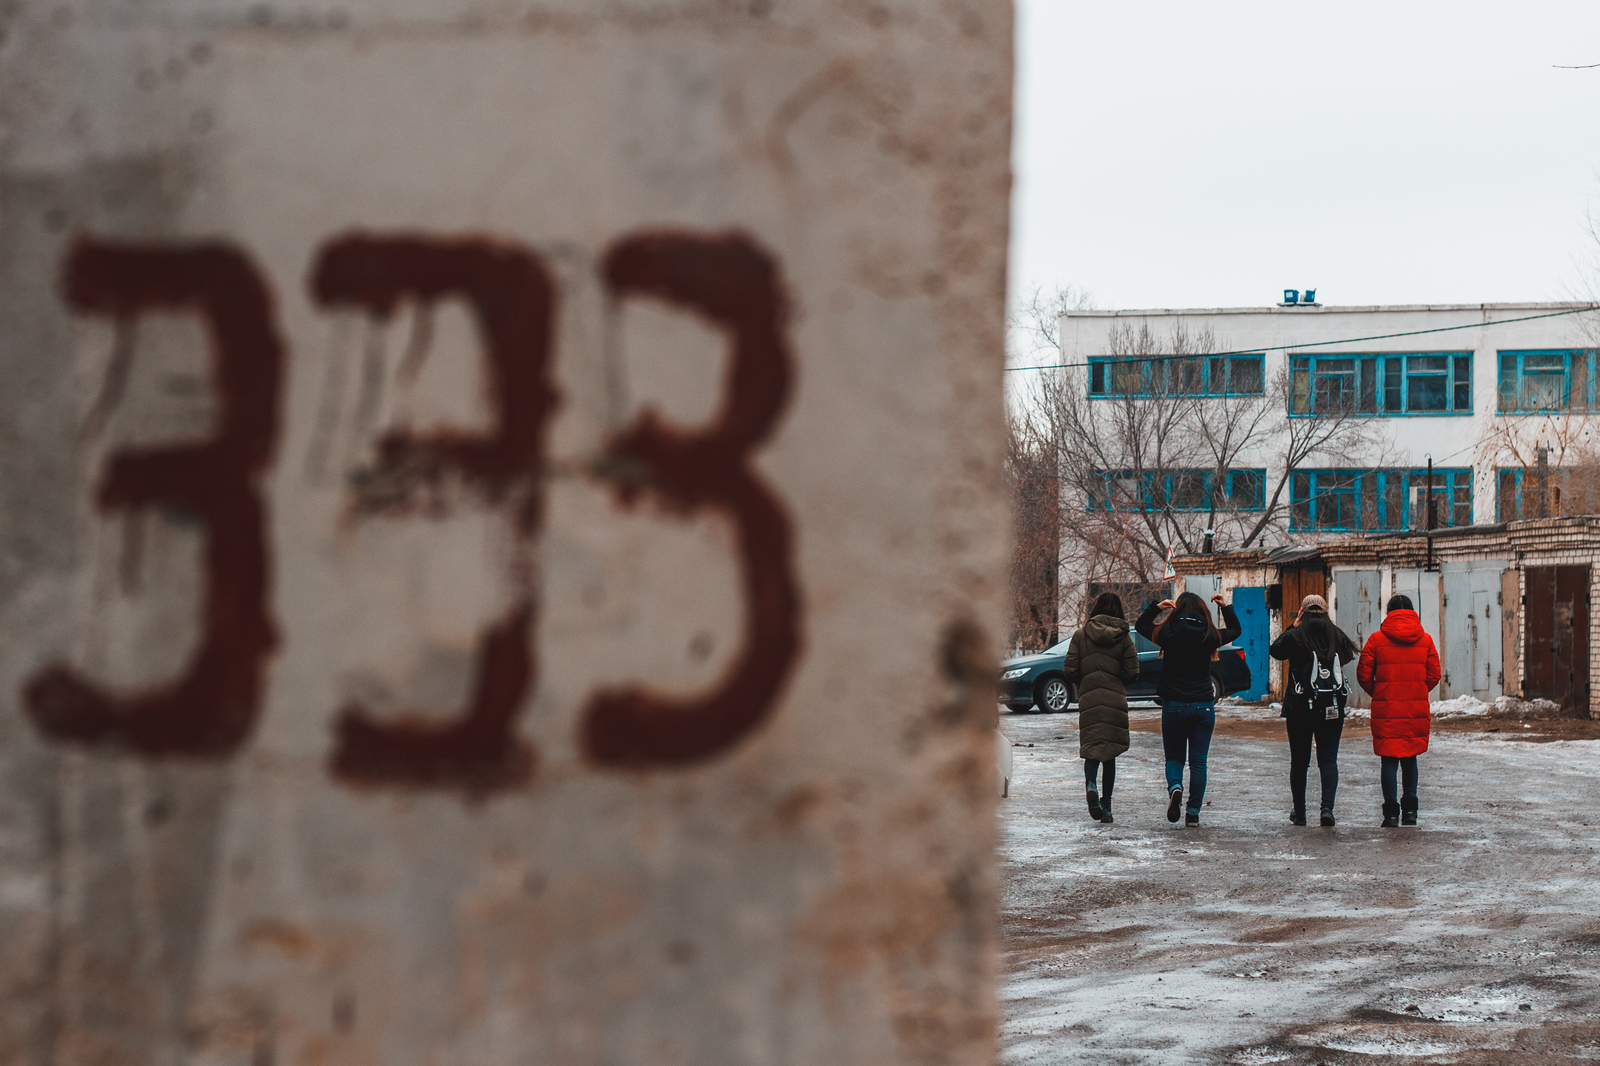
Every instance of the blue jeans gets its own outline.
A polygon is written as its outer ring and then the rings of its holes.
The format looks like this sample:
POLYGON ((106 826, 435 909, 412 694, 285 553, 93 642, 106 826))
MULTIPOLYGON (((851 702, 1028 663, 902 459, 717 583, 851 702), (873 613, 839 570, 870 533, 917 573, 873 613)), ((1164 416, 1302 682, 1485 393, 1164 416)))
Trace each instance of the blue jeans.
POLYGON ((1384 801, 1391 804, 1397 803, 1397 785, 1403 784, 1403 797, 1414 800, 1418 794, 1419 773, 1416 756, 1401 757, 1382 756, 1380 780, 1384 801))
POLYGON ((1215 723, 1215 703, 1167 702, 1163 704, 1162 733, 1166 764, 1167 791, 1182 787, 1183 766, 1187 755, 1190 771, 1190 787, 1186 805, 1189 812, 1198 813, 1201 808, 1207 781, 1207 760, 1215 723))

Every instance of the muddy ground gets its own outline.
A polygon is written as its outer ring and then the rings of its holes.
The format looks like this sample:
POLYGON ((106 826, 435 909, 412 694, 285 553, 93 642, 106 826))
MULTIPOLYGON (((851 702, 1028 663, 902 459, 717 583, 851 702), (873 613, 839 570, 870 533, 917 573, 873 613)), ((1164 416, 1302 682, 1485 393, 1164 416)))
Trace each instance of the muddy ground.
POLYGON ((1600 722, 1481 718, 1442 723, 1421 763, 1421 826, 1381 830, 1378 766, 1364 722, 1351 721, 1342 750, 1337 828, 1288 825, 1287 752, 1280 723, 1261 710, 1228 711, 1213 744, 1202 829, 1188 830, 1165 822, 1158 710, 1135 711, 1132 750, 1118 760, 1114 826, 1087 820, 1075 715, 1001 715, 1001 727, 1016 744, 1010 798, 1002 801, 1004 983, 1001 1063, 1188 1064, 1525 1064, 1600 1059, 1600 722))

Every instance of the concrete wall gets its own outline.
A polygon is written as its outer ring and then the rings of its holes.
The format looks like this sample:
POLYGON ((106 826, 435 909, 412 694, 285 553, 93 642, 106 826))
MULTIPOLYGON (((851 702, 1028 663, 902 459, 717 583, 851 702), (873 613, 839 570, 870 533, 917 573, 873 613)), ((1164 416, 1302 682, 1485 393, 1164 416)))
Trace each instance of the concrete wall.
POLYGON ((1006 568, 999 463, 1012 26, 1005 0, 467 3, 353 1, 336 7, 188 0, 49 5, 23 0, 0 15, 0 866, 0 1063, 980 1063, 994 1053, 993 669, 1006 568))

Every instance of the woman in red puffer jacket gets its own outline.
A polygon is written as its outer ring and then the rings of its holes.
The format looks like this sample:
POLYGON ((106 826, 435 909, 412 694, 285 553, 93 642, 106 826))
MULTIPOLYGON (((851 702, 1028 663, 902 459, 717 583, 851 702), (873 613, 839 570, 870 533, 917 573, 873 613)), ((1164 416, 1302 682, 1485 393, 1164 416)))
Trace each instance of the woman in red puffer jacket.
POLYGON ((1430 731, 1430 692, 1442 678, 1439 658, 1431 637, 1425 632, 1408 596, 1394 595, 1387 604, 1387 614, 1379 630, 1370 636, 1358 662, 1357 681, 1372 696, 1371 721, 1374 752, 1382 758, 1383 827, 1417 823, 1418 755, 1427 750, 1430 731), (1403 795, 1397 804, 1397 772, 1403 772, 1403 795))

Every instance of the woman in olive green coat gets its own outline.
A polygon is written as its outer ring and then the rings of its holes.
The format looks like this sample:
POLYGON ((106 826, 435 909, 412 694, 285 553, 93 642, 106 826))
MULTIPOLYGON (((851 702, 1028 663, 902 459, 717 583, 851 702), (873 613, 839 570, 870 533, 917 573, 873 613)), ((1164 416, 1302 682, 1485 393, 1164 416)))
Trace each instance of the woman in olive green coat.
POLYGON ((1137 652, 1118 595, 1107 592, 1096 598, 1087 623, 1072 636, 1064 665, 1067 679, 1077 690, 1079 709, 1080 757, 1084 759, 1087 803, 1091 818, 1106 823, 1112 823, 1111 801, 1115 774, 1114 759, 1130 747, 1128 706, 1124 686, 1138 677, 1140 670, 1137 652), (1097 777, 1103 778, 1097 791, 1097 777))

